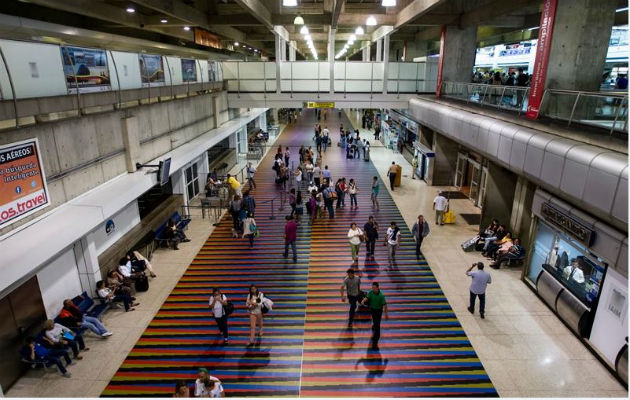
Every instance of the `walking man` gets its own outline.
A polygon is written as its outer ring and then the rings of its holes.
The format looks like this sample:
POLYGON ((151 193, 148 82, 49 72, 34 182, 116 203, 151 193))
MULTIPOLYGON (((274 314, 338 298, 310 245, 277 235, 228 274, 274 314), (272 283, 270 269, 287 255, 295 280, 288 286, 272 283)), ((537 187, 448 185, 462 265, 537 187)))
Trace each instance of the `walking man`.
POLYGON ((347 292, 347 296, 350 307, 349 312, 348 327, 352 327, 353 321, 360 292, 360 286, 361 282, 359 277, 355 275, 354 269, 350 267, 347 271, 347 276, 344 280, 340 288, 341 300, 343 302, 345 302, 346 298, 344 294, 344 290, 348 291, 347 292))
POLYGON ((444 214, 448 206, 448 201, 442 194, 438 189, 437 195, 434 199, 433 206, 434 211, 435 209, 435 214, 436 218, 435 221, 436 225, 444 225, 444 214))
POLYGON ((389 168, 388 173, 390 183, 390 187, 393 192, 394 190, 394 186, 396 178, 397 172, 397 167, 394 160, 389 168))
POLYGON ((379 283, 375 282, 372 285, 372 289, 362 301, 363 306, 368 302, 372 318, 372 336, 371 340, 372 344, 372 349, 378 349, 378 342, 380 338, 380 327, 383 311, 385 314, 385 319, 388 319, 388 313, 385 295, 380 290, 379 283))
POLYGON ((470 276, 472 279, 470 287, 470 305, 467 310, 474 315, 474 311, 476 298, 478 296, 480 300, 480 305, 479 310, 481 318, 485 319, 485 294, 487 287, 487 285, 491 283, 491 277, 489 273, 484 270, 484 265, 483 262, 473 263, 471 267, 466 271, 466 275, 470 276), (472 270, 477 267, 476 271, 472 270))
POLYGON ((386 238, 385 243, 388 248, 388 260, 390 264, 395 260, 395 252, 399 245, 400 241, 400 237, 401 233, 395 221, 392 221, 389 228, 387 230, 386 238))
POLYGON ((295 220, 294 220, 292 216, 285 216, 286 221, 284 233, 285 247, 283 256, 286 258, 288 257, 288 249, 291 245, 293 256, 293 261, 297 262, 296 246, 297 234, 297 224, 295 220))
POLYGON ((420 257, 420 248, 422 244, 424 238, 428 235, 430 231, 429 225, 424 219, 423 215, 419 215, 417 220, 414 225, 412 229, 412 233, 416 242, 416 257, 419 261, 420 257))
POLYGON ((366 245, 366 258, 374 257, 375 243, 378 238, 378 225, 373 216, 370 216, 367 223, 364 226, 365 237, 366 245))
POLYGON ((255 166, 254 168, 251 162, 247 162, 247 177, 249 184, 250 189, 254 189, 256 188, 256 184, 254 179, 254 175, 256 171, 256 170, 255 166))

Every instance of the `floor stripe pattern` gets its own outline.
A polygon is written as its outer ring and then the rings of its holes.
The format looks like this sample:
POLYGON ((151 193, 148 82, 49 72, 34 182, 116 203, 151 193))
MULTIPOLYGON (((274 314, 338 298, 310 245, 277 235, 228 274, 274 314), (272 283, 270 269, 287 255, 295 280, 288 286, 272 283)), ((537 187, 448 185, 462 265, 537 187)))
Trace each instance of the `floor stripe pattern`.
MULTIPOLYGON (((276 196, 279 190, 273 182, 272 153, 258 167, 256 197, 257 205, 256 220, 262 232, 252 251, 244 240, 231 239, 231 221, 226 217, 210 237, 105 390, 102 396, 169 396, 177 379, 193 380, 198 367, 205 367, 222 380, 228 396, 385 397, 493 397, 497 394, 425 259, 417 260, 410 232, 391 197, 381 181, 380 210, 372 210, 370 198, 370 181, 377 173, 371 162, 345 159, 345 152, 335 146, 328 149, 323 159, 330 167, 333 177, 354 178, 359 184, 358 209, 350 210, 349 198, 332 221, 325 217, 316 221, 312 228, 306 221, 300 224, 298 235, 298 263, 282 258, 283 212, 275 211, 276 219, 271 219, 270 204, 262 204, 276 196), (352 263, 347 234, 351 221, 363 226, 369 215, 374 215, 380 226, 381 241, 377 242, 375 260, 366 262, 364 246, 357 269, 365 291, 369 290, 372 281, 379 282, 388 302, 390 318, 383 321, 379 350, 369 349, 371 322, 369 312, 358 311, 353 328, 347 328, 348 303, 341 303, 339 289, 346 270, 352 263), (246 348, 249 332, 249 321, 244 305, 247 288, 253 282, 275 302, 274 310, 265 317, 264 337, 253 347, 246 348), (208 310, 209 293, 214 286, 220 287, 238 308, 230 320, 230 345, 224 346, 208 310), (389 265, 383 240, 389 221, 396 221, 404 239, 393 264, 389 265)), ((295 158, 300 144, 312 145, 312 127, 315 122, 314 112, 306 114, 280 137, 279 142, 290 147, 295 158)), ((329 114, 328 128, 338 133, 340 120, 329 114)), ((332 133, 333 143, 337 142, 339 135, 332 133)))

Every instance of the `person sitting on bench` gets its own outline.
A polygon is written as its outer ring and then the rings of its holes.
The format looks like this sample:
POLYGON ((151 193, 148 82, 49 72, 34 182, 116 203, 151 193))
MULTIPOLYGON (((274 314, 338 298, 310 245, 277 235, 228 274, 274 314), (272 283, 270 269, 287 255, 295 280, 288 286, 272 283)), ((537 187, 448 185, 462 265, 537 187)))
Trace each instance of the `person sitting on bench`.
POLYGON ((90 349, 85 346, 83 338, 80 334, 72 332, 70 329, 60 324, 56 323, 52 320, 47 320, 44 325, 42 340, 49 345, 48 348, 61 349, 67 351, 69 347, 72 351, 75 359, 81 360, 83 357, 79 355, 79 350, 87 351, 90 349))
POLYGON ((119 260, 118 270, 123 277, 130 280, 136 280, 140 275, 144 275, 145 266, 134 266, 130 260, 126 257, 124 257, 119 260))
POLYGON ((134 286, 130 280, 126 280, 117 270, 110 270, 107 275, 106 281, 106 285, 116 294, 133 296, 135 292, 134 286))
POLYGON ((127 259, 132 263, 132 266, 140 271, 144 271, 146 268, 150 272, 150 276, 153 278, 157 277, 153 270, 152 266, 147 259, 143 256, 137 251, 129 250, 126 255, 127 259))
POLYGON ((512 243, 508 250, 504 252, 500 249, 498 250, 495 258, 495 262, 490 265, 493 269, 499 269, 503 261, 514 259, 518 259, 522 257, 524 250, 520 243, 520 239, 515 238, 512 243))
POLYGON ((139 303, 134 303, 135 298, 128 295, 117 295, 113 292, 106 286, 104 281, 97 281, 97 292, 99 297, 104 300, 114 302, 118 302, 122 301, 124 305, 126 312, 135 310, 134 307, 139 305, 139 303))
POLYGON ((111 336, 112 334, 101 322, 98 318, 86 315, 69 299, 65 299, 63 302, 63 308, 59 315, 59 321, 65 326, 71 328, 74 332, 78 332, 83 327, 89 329, 96 334, 104 338, 111 336))
POLYGON ((56 365, 63 376, 67 378, 71 378, 71 374, 67 370, 59 358, 64 357, 67 366, 73 363, 69 356, 67 350, 57 349, 47 349, 40 343, 36 342, 33 337, 26 337, 24 346, 20 349, 20 353, 24 360, 31 363, 35 363, 40 362, 46 364, 51 363, 56 365))

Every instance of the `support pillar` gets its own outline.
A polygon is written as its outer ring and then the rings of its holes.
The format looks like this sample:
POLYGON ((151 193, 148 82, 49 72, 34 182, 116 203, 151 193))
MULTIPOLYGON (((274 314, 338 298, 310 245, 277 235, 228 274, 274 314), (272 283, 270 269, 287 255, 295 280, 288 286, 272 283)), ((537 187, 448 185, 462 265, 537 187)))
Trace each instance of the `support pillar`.
MULTIPOLYGON (((497 219, 502 223, 508 225, 511 220, 513 206, 515 201, 515 197, 517 177, 514 173, 490 161, 488 167, 488 172, 485 195, 481 217, 481 226, 488 226, 492 219, 497 219)), ((515 227, 508 226, 509 230, 515 227)))
POLYGON ((289 44, 289 61, 296 61, 296 45, 297 47, 296 41, 290 41, 289 44))
POLYGON ((278 112, 278 108, 272 108, 271 111, 271 118, 273 122, 271 122, 275 125, 279 125, 279 119, 278 112))
POLYGON ((438 71, 438 76, 442 75, 442 81, 437 83, 440 85, 443 81, 464 82, 469 83, 471 79, 476 53, 477 26, 460 29, 456 26, 447 26, 444 38, 444 54, 439 55, 442 59, 440 65, 442 69, 441 74, 438 71))
POLYGON ((383 39, 377 39, 376 42, 376 52, 375 61, 377 62, 381 62, 383 61, 382 54, 383 54, 382 49, 383 39))
POLYGON ((404 62, 413 62, 414 59, 418 57, 427 57, 428 53, 429 42, 425 41, 421 42, 413 42, 409 41, 405 43, 404 58, 404 62))
POLYGON ((536 187, 536 186, 523 177, 518 175, 512 209, 512 213, 510 221, 510 226, 513 233, 512 238, 518 237, 521 241, 521 244, 527 248, 531 248, 529 241, 531 232, 530 231, 533 218, 532 209, 532 204, 536 187))
POLYGON ((435 158, 432 184, 435 186, 448 186, 452 185, 457 163, 457 155, 459 147, 457 143, 434 131, 433 138, 433 144, 432 148, 435 154, 435 158))
POLYGON ((137 117, 129 117, 121 119, 122 137, 125 148, 125 159, 128 172, 132 173, 136 171, 136 162, 142 162, 141 156, 139 136, 139 131, 137 117))
POLYGON ((383 54, 382 52, 383 58, 383 94, 387 94, 388 90, 388 81, 389 59, 390 35, 388 34, 383 37, 383 54))
POLYGON ((329 93, 332 94, 334 93, 334 74, 335 52, 335 39, 336 29, 330 28, 328 38, 328 52, 329 74, 329 93))
POLYGON ((618 1, 612 0, 558 0, 546 78, 546 88, 598 92, 604 68, 618 1))
POLYGON ((365 41, 364 43, 363 41, 362 56, 362 61, 365 62, 369 62, 370 60, 370 52, 369 41, 365 41))
POLYGON ((282 60, 281 61, 282 49, 282 42, 283 40, 278 33, 274 33, 275 43, 275 54, 276 76, 276 93, 281 94, 281 77, 280 68, 282 60))

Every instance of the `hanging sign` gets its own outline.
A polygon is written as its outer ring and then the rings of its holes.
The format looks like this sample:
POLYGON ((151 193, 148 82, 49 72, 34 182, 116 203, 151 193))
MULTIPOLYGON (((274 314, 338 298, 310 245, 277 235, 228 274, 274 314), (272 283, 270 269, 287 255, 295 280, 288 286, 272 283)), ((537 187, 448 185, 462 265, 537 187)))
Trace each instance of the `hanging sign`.
POLYGON ((526 117, 535 120, 538 116, 541 103, 545 88, 546 75, 551 48, 553 28, 557 4, 557 0, 543 0, 542 12, 539 31, 533 75, 532 74, 526 117))
POLYGON ((306 108, 333 108, 335 107, 335 103, 333 102, 307 102, 306 104, 306 108))

